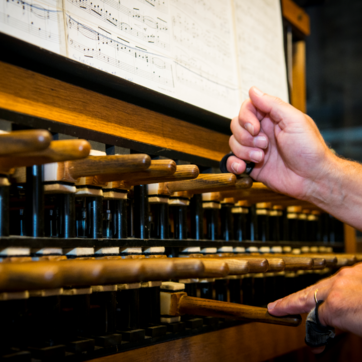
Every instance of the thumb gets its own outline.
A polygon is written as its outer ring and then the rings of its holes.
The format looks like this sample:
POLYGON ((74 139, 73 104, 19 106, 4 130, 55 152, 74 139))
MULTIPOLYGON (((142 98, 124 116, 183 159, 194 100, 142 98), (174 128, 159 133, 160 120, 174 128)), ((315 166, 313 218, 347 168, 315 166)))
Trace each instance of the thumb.
POLYGON ((284 102, 280 98, 272 96, 262 92, 255 86, 249 89, 249 94, 251 101, 255 107, 265 114, 269 114, 272 120, 278 123, 284 120, 285 121, 298 115, 299 115, 300 111, 299 111, 288 103, 284 102))

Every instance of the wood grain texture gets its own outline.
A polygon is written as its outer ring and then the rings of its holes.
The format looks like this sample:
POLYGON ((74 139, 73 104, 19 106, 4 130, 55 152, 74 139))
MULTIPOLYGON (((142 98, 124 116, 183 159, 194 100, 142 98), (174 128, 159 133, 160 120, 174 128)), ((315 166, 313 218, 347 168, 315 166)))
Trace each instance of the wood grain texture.
POLYGON ((291 104, 298 109, 304 113, 306 112, 306 46, 305 41, 300 41, 293 43, 293 53, 292 76, 293 84, 291 92, 291 104))
POLYGON ((240 320, 245 320, 256 321, 264 323, 292 326, 298 326, 301 322, 301 316, 296 315, 294 316, 291 315, 283 317, 276 317, 269 314, 266 308, 256 307, 238 304, 200 298, 191 297, 187 296, 183 296, 178 300, 179 306, 178 310, 180 314, 182 314, 210 316, 222 318, 230 318, 240 320))
POLYGON ((88 156, 87 158, 80 160, 64 162, 64 167, 60 168, 59 180, 68 180, 72 182, 75 182, 77 178, 82 177, 100 175, 105 175, 117 173, 129 173, 146 170, 150 166, 151 160, 149 156, 144 154, 133 154, 129 155, 120 155, 98 156, 88 156))
POLYGON ((84 140, 64 140, 60 141, 52 141, 49 147, 44 150, 35 152, 29 152, 25 154, 18 155, 18 154, 12 157, 8 156, 0 156, 0 171, 8 172, 12 168, 29 166, 57 162, 62 162, 70 160, 75 160, 84 158, 88 156, 90 151, 90 144, 84 140))
POLYGON ((180 191, 189 191, 193 193, 211 192, 220 188, 224 186, 228 186, 233 185, 236 181, 236 176, 233 174, 225 173, 223 174, 201 174, 196 178, 192 180, 171 182, 166 184, 166 186, 170 193, 180 191))
MULTIPOLYGON (((194 179, 198 177, 199 175, 199 168, 195 165, 177 165, 176 170, 176 172, 170 175, 161 177, 149 178, 147 180, 147 184, 156 183, 162 183, 179 181, 186 180, 194 179)), ((160 189, 162 189, 166 186, 160 186, 160 189)), ((139 180, 140 183, 143 180, 139 180)))
MULTIPOLYGON (((243 361, 252 362, 262 362, 304 347, 305 328, 304 323, 295 328, 276 325, 270 325, 258 323, 249 323, 221 330, 181 339, 125 352, 93 360, 93 362, 117 362, 121 361, 144 362, 167 362, 171 361, 176 362, 198 362, 202 361, 215 362, 225 361, 226 362, 239 362, 243 361)), ((303 322, 306 316, 304 314, 303 322)))
POLYGON ((167 177, 173 175, 176 171, 177 167, 175 161, 167 159, 163 159, 159 160, 151 160, 150 166, 146 169, 142 171, 129 173, 114 173, 105 175, 101 175, 97 178, 100 183, 116 181, 121 181, 126 183, 128 188, 134 185, 146 184, 150 183, 154 183, 154 179, 162 180, 164 176, 167 177))
POLYGON ((229 151, 228 136, 163 114, 91 91, 27 70, 0 61, 0 70, 2 75, 0 79, 0 108, 88 129, 98 131, 125 139, 139 142, 218 161, 229 151))
POLYGON ((15 131, 5 134, 0 134, 0 156, 9 155, 13 155, 17 153, 23 153, 39 151, 46 149, 50 144, 52 137, 48 131, 44 130, 26 130, 24 131, 15 131))
POLYGON ((282 11, 283 17, 287 20, 305 36, 310 35, 310 20, 308 14, 304 10, 291 0, 282 0, 282 11))
POLYGON ((354 228, 346 224, 344 224, 344 232, 345 252, 348 253, 355 253, 357 252, 357 248, 356 231, 354 228))

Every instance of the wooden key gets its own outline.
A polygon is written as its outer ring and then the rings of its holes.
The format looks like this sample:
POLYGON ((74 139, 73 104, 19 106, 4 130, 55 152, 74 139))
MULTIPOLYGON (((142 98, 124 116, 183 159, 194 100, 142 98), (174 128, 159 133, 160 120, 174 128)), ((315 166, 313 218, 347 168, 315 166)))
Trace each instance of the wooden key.
POLYGON ((235 184, 236 180, 236 176, 233 174, 201 174, 196 178, 192 180, 171 182, 168 182, 163 185, 165 185, 164 194, 168 194, 170 195, 174 192, 188 191, 193 194, 198 193, 211 192, 219 189, 225 186, 229 186, 235 184))
MULTIPOLYGON (((210 278, 217 277, 221 278, 227 276, 229 273, 229 266, 227 262, 226 261, 219 258, 206 258, 200 257, 202 258, 195 258, 197 260, 201 260, 204 266, 204 273, 199 277, 206 278, 210 278)), ((192 260, 193 258, 186 258, 184 259, 192 260)))
POLYGON ((44 150, 35 152, 31 152, 24 154, 12 156, 0 156, 0 172, 8 173, 13 168, 44 164, 56 162, 61 162, 71 160, 75 160, 84 158, 88 156, 90 151, 90 144, 84 140, 64 140, 60 141, 52 141, 49 147, 44 150))
POLYGON ((147 184, 147 182, 144 182, 145 180, 170 176, 176 172, 176 164, 173 160, 165 159, 159 160, 151 160, 150 166, 145 170, 137 172, 127 173, 116 173, 104 175, 98 177, 98 181, 101 183, 113 182, 118 181, 129 182, 130 186, 138 184, 147 184))
POLYGON ((251 272, 249 265, 249 261, 244 259, 231 257, 221 257, 223 261, 227 263, 229 270, 229 275, 241 275, 246 274, 251 272))
MULTIPOLYGON (((298 326, 301 322, 301 315, 291 315, 283 317, 276 317, 269 314, 266 308, 255 307, 238 304, 200 298, 188 297, 185 292, 179 291, 165 290, 162 285, 160 298, 161 302, 161 315, 174 316, 178 316, 186 314, 193 315, 198 315, 222 318, 230 318, 238 320, 246 320, 250 321, 274 324, 289 326, 298 326)), ((180 283, 174 283, 182 286, 184 285, 180 283)))
POLYGON ((266 258, 254 256, 242 255, 244 256, 234 256, 238 259, 242 259, 247 261, 248 262, 249 272, 252 273, 263 273, 268 271, 269 265, 268 261, 266 258))
MULTIPOLYGON (((70 182, 75 183, 79 177, 84 177, 94 176, 94 183, 99 183, 100 175, 112 174, 116 172, 125 172, 130 173, 144 170, 148 168, 151 162, 150 156, 143 154, 132 154, 130 155, 120 155, 98 156, 89 156, 85 159, 63 162, 52 165, 52 170, 49 170, 48 173, 52 172, 52 179, 55 180, 70 182)), ((47 177, 47 181, 49 181, 50 177, 47 177)))
POLYGON ((14 132, 0 134, 0 156, 11 155, 23 153, 40 151, 46 149, 50 145, 52 138, 51 134, 45 130, 26 130, 24 131, 12 131, 14 132))
POLYGON ((333 254, 319 254, 307 253, 303 253, 303 257, 304 256, 312 258, 321 258, 325 260, 325 266, 327 267, 331 267, 336 266, 337 262, 337 257, 333 254))
POLYGON ((312 266, 313 271, 315 269, 324 269, 326 266, 326 262, 324 258, 318 257, 320 258, 312 258, 313 262, 313 268, 312 266))

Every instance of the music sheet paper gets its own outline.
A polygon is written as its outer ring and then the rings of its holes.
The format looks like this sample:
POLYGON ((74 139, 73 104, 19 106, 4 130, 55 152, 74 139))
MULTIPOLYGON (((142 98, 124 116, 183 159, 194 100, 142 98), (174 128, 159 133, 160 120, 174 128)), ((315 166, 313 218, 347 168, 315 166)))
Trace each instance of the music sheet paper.
POLYGON ((279 0, 258 0, 254 1, 240 0, 234 0, 234 16, 237 47, 237 59, 239 74, 239 79, 241 98, 241 103, 248 98, 248 91, 253 86, 257 86, 261 91, 278 97, 287 102, 289 101, 286 73, 286 67, 284 53, 282 21, 281 9, 279 0))
POLYGON ((66 56, 65 34, 63 12, 62 0, 30 0, 26 1, 12 0, 0 0, 0 31, 56 53, 66 56))
POLYGON ((282 45, 283 38, 279 0, 260 0, 256 1, 242 0, 31 0, 27 2, 16 0, 0 0, 0 31, 125 79, 228 118, 235 117, 250 85, 257 85, 263 90, 287 99, 284 55, 282 45))

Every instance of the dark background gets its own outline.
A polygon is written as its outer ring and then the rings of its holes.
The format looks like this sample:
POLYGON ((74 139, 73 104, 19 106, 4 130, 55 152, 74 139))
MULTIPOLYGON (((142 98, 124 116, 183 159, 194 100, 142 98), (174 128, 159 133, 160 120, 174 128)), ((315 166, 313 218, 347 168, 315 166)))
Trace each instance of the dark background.
POLYGON ((317 123, 326 141, 339 155, 362 162, 362 0, 326 0, 322 1, 308 0, 294 0, 303 7, 310 16, 311 34, 307 39, 307 112, 317 123))

